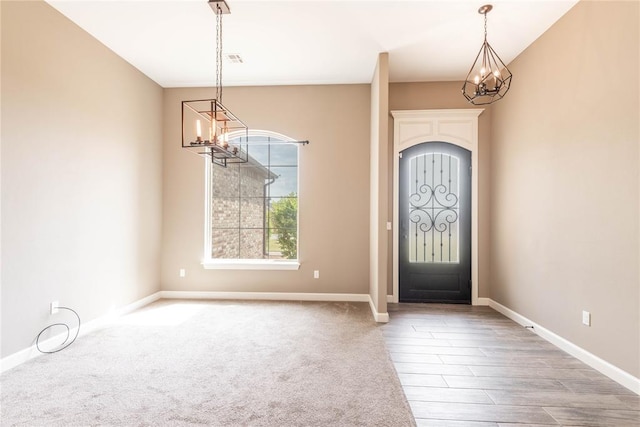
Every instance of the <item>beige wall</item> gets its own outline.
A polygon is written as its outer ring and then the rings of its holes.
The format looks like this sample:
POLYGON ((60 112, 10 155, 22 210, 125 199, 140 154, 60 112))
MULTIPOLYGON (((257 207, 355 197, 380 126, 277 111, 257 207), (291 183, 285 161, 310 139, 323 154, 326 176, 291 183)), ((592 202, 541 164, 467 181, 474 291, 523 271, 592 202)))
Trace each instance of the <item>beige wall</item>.
POLYGON ((162 289, 176 291, 227 291, 333 293, 369 294, 369 138, 370 94, 369 85, 285 86, 224 88, 224 104, 247 123, 250 128, 275 131, 299 140, 308 139, 311 143, 300 148, 299 211, 299 248, 300 270, 294 271, 203 270, 202 264, 204 242, 204 160, 180 147, 181 135, 181 100, 213 98, 214 89, 166 89, 164 96, 164 176, 162 267, 162 289), (320 279, 313 279, 313 270, 320 270, 320 279), (186 269, 186 277, 179 278, 180 268, 186 269))
POLYGON ((162 89, 44 2, 16 2, 2 1, 1 133, 2 145, 2 286, 1 329, 3 357, 29 347, 40 330, 53 321, 49 314, 49 303, 55 300, 78 311, 84 323, 150 294, 159 289, 159 253, 161 222, 161 115, 162 89))
POLYGON ((382 314, 387 313, 387 292, 389 243, 390 231, 386 229, 386 224, 392 217, 387 215, 387 207, 389 203, 388 192, 390 185, 388 163, 388 152, 387 147, 389 143, 388 119, 389 113, 388 105, 389 99, 389 53, 380 53, 378 59, 371 86, 371 94, 370 153, 370 249, 369 269, 370 273, 370 296, 377 313, 382 314))
MULTIPOLYGON (((491 120, 491 106, 482 106, 486 110, 478 117, 478 130, 479 134, 478 149, 479 174, 478 217, 478 251, 479 297, 488 297, 490 292, 490 282, 489 278, 490 264, 490 246, 489 242, 491 225, 490 220, 490 184, 491 120)), ((479 108, 468 103, 461 93, 462 82, 426 82, 424 83, 394 83, 390 84, 389 103, 390 110, 461 109, 468 108, 479 108)), ((392 179, 393 161, 393 118, 390 118, 389 159, 388 168, 392 179)), ((392 195, 392 186, 389 186, 389 218, 392 217, 393 200, 392 195)), ((388 293, 392 294, 392 272, 390 266, 388 293)), ((391 265, 392 255, 390 250, 389 257, 389 265, 391 265)))
POLYGON ((581 1, 509 66, 514 76, 512 88, 505 98, 494 106, 492 118, 491 297, 495 300, 631 374, 640 378, 639 177, 639 19, 639 3, 581 1), (592 327, 581 326, 581 310, 591 311, 592 327))

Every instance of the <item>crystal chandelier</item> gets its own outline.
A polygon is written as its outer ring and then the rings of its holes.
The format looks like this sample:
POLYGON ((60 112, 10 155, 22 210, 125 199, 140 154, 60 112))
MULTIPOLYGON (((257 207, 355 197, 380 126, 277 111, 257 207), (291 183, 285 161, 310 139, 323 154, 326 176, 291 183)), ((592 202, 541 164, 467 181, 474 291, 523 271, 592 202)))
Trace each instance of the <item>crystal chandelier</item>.
POLYGON ((244 163, 248 161, 247 145, 248 141, 248 127, 222 103, 222 15, 231 12, 225 0, 209 0, 208 3, 216 14, 216 68, 215 77, 216 91, 214 99, 209 99, 182 101, 182 147, 203 156, 210 157, 213 163, 225 167, 230 163, 244 163))
POLYGON ((512 78, 512 74, 487 41, 487 14, 492 10, 493 6, 489 4, 481 7, 477 12, 484 15, 484 41, 476 58, 467 76, 462 88, 462 93, 469 102, 475 105, 481 105, 490 104, 503 98, 509 89, 512 78))

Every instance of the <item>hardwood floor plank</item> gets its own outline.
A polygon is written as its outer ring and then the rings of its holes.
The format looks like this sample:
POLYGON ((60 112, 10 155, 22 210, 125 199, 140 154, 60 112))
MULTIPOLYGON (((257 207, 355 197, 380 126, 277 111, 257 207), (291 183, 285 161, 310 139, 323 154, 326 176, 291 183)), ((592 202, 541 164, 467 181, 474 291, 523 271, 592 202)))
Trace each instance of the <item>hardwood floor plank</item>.
POLYGON ((434 333, 432 332, 441 333, 468 333, 489 334, 494 335, 497 333, 489 327, 487 327, 479 324, 472 327, 462 327, 440 326, 432 326, 426 327, 420 326, 420 329, 424 331, 424 333, 434 333))
POLYGON ((421 419, 416 419, 417 427, 499 427, 499 425, 495 423, 489 422, 475 422, 465 421, 443 420, 421 419))
POLYGON ((550 415, 541 408, 535 407, 491 405, 458 403, 424 402, 411 401, 410 404, 416 418, 423 418, 464 421, 499 422, 524 423, 533 423, 555 425, 560 424, 550 415))
POLYGON ((406 345, 424 346, 447 347, 452 346, 448 340, 435 339, 419 338, 393 337, 387 337, 385 341, 389 344, 406 345))
POLYGON ((442 361, 438 355, 423 354, 419 354, 401 353, 390 352, 390 357, 393 362, 415 363, 419 363, 442 364, 442 361))
POLYGON ((512 366, 508 367, 502 366, 470 366, 469 368, 475 376, 482 377, 522 378, 557 379, 586 379, 589 377, 583 373, 583 370, 577 369, 540 368, 522 367, 512 366))
POLYGON ((442 320, 435 320, 415 318, 409 319, 398 319, 395 325, 407 326, 405 325, 410 325, 413 327, 422 327, 426 328, 434 326, 440 326, 438 327, 446 326, 446 323, 442 320))
POLYGON ((534 349, 527 349, 523 350, 511 349, 487 348, 479 347, 478 349, 487 356, 493 357, 498 356, 525 357, 533 357, 531 356, 550 358, 556 357, 561 358, 567 357, 567 353, 561 350, 552 348, 534 349))
MULTIPOLYGON (((546 424, 540 424, 520 423, 498 423, 498 427, 548 427, 548 425, 546 424)), ((563 426, 566 427, 581 427, 579 426, 563 426)))
POLYGON ((563 379, 559 381, 570 390, 576 393, 593 393, 638 396, 628 389, 617 383, 608 379, 599 380, 589 379, 563 379))
POLYGON ((432 364, 400 362, 394 362, 395 369, 399 373, 427 374, 432 375, 453 375, 474 376, 473 372, 468 367, 459 365, 432 364))
POLYGON ((640 396, 636 395, 623 395, 621 396, 615 396, 616 398, 625 404, 628 408, 629 409, 635 410, 639 410, 640 412, 640 396))
POLYGON ((433 337, 430 333, 426 332, 417 332, 414 330, 409 331, 405 330, 399 331, 391 331, 386 329, 382 331, 385 338, 420 338, 433 339, 433 337))
POLYGON ((603 427, 610 426, 614 427, 633 426, 637 427, 640 423, 640 411, 624 410, 608 410, 588 408, 571 408, 545 407, 544 409, 560 423, 566 425, 574 425, 603 427))
POLYGON ((447 402, 471 403, 492 404, 494 403, 490 397, 482 390, 444 388, 430 387, 404 386, 403 388, 406 396, 409 401, 447 402))
POLYGON ((501 405, 534 406, 547 407, 551 406, 597 408, 606 409, 632 409, 624 401, 613 395, 599 394, 577 394, 569 391, 563 392, 543 391, 525 391, 485 390, 485 393, 497 404, 501 405))
POLYGON ((434 387, 444 388, 448 387, 442 376, 438 375, 410 374, 398 373, 398 377, 400 381, 403 386, 411 386, 434 387))
MULTIPOLYGON (((486 349, 491 350, 495 349, 500 350, 518 351, 525 353, 529 350, 539 351, 545 348, 538 343, 519 340, 512 340, 498 339, 488 340, 490 339, 482 340, 454 340, 450 339, 448 341, 452 347, 477 347, 481 349, 486 349)), ((553 350, 552 348, 547 350, 553 350)))
POLYGON ((421 346, 401 345, 389 344, 388 347, 389 351, 399 353, 433 354, 440 355, 458 355, 481 356, 485 355, 478 348, 446 347, 433 347, 421 346))
POLYGON ((444 376, 444 379, 450 388, 461 388, 482 389, 489 390, 493 389, 502 390, 529 390, 534 389, 544 391, 568 391, 558 380, 547 379, 521 378, 470 377, 466 376, 444 376))
POLYGON ((478 366, 516 366, 539 367, 548 367, 548 364, 536 357, 528 358, 504 358, 481 356, 469 356, 447 355, 440 355, 439 357, 443 363, 450 364, 475 365, 478 366))
POLYGON ((548 366, 554 368, 563 368, 570 369, 568 368, 583 369, 593 369, 587 365, 583 362, 579 360, 569 356, 570 357, 558 358, 552 358, 544 359, 543 362, 548 366))
POLYGON ((479 333, 460 333, 458 332, 454 333, 450 332, 431 332, 432 335, 437 339, 467 340, 496 339, 497 335, 493 330, 488 330, 487 332, 479 333))

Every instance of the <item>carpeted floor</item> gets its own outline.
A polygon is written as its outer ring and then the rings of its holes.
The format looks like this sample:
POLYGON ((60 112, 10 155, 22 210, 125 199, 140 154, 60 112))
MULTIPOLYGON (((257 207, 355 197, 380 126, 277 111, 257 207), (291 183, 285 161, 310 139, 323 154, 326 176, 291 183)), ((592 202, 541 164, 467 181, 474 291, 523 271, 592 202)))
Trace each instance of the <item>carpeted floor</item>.
POLYGON ((82 336, 70 347, 62 352, 37 358, 1 375, 1 425, 85 426, 92 425, 155 426, 184 425, 231 426, 415 426, 414 420, 387 352, 381 332, 365 303, 347 303, 196 301, 160 301, 122 318, 107 328, 82 336))

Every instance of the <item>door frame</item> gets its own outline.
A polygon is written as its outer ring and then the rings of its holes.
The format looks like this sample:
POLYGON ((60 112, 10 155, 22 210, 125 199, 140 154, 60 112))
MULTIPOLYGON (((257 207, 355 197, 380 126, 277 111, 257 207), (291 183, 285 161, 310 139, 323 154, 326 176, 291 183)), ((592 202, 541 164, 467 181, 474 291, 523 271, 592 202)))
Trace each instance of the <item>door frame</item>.
POLYGON ((401 110, 391 111, 394 122, 393 151, 393 220, 392 224, 393 236, 393 264, 392 268, 393 286, 393 292, 390 296, 390 302, 397 303, 399 302, 399 189, 399 160, 400 152, 413 146, 429 142, 445 142, 465 148, 471 152, 471 163, 472 167, 471 188, 472 195, 471 208, 471 278, 472 282, 471 299, 472 305, 478 305, 478 175, 478 118, 485 109, 446 109, 444 110, 401 110))

